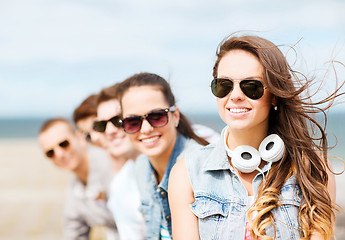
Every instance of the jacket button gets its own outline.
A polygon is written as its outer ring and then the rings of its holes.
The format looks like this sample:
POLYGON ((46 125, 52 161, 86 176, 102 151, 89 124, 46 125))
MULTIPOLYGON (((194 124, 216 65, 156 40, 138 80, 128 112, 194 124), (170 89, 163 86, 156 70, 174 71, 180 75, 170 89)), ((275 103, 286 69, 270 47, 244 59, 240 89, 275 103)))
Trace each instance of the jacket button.
POLYGON ((161 197, 166 198, 167 194, 163 189, 160 193, 161 197))
POLYGON ((170 215, 167 215, 166 218, 167 221, 170 221, 171 218, 170 215))

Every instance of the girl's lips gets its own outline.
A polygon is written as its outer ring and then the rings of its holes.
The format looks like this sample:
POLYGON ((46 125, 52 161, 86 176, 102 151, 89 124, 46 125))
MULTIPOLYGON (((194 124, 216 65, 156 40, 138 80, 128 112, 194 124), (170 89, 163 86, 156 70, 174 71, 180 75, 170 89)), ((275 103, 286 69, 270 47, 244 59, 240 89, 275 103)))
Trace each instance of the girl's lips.
POLYGON ((159 135, 154 135, 156 136, 153 136, 145 138, 140 139, 138 140, 146 146, 152 146, 156 144, 160 137, 159 135))
POLYGON ((248 112, 251 110, 248 108, 229 108, 228 110, 232 113, 236 113, 234 114, 239 113, 243 113, 248 112))
POLYGON ((238 108, 227 108, 228 111, 231 116, 236 118, 240 118, 248 114, 251 110, 250 108, 244 108, 246 107, 241 108, 237 107, 238 108))

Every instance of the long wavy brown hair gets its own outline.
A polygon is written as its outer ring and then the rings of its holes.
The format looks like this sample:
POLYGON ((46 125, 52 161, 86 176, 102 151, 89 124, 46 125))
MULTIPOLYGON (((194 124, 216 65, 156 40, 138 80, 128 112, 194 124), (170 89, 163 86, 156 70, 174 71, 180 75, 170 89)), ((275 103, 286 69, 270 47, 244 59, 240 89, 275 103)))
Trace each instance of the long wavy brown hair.
POLYGON ((329 239, 334 234, 335 212, 337 205, 331 201, 330 195, 327 189, 328 179, 327 169, 329 169, 327 157, 328 145, 325 132, 327 119, 326 110, 334 103, 334 99, 340 95, 345 94, 339 90, 344 84, 338 87, 326 98, 318 102, 312 103, 311 96, 308 92, 315 79, 311 79, 300 73, 291 69, 285 57, 275 44, 265 39, 255 36, 230 36, 224 39, 219 45, 216 54, 217 58, 213 70, 213 77, 217 78, 218 66, 223 56, 232 50, 244 50, 256 56, 264 68, 264 74, 269 91, 276 97, 278 110, 270 112, 269 121, 269 133, 277 133, 283 140, 286 147, 286 153, 281 160, 273 164, 264 181, 260 184, 254 206, 248 213, 251 224, 251 236, 263 239, 273 239, 265 234, 265 229, 272 224, 275 230, 274 217, 271 210, 279 206, 279 196, 284 182, 293 174, 295 175, 303 197, 299 209, 299 219, 302 239, 309 239, 313 231, 320 233, 325 239, 329 239), (321 113, 324 118, 323 126, 315 118, 316 113, 321 113))

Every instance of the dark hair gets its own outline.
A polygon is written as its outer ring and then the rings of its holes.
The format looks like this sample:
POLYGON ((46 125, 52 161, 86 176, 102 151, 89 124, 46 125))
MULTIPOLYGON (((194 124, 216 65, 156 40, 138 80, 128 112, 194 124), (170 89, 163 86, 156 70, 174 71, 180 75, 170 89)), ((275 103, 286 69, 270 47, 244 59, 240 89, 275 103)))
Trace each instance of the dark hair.
POLYGON ((87 118, 91 116, 96 116, 97 114, 97 100, 98 96, 97 94, 93 94, 88 97, 74 110, 73 115, 73 119, 74 123, 76 123, 81 120, 87 118))
MULTIPOLYGON (((163 94, 167 103, 171 106, 175 105, 175 98, 173 94, 170 86, 168 82, 163 78, 156 74, 143 72, 143 73, 136 74, 128 78, 122 82, 119 88, 119 94, 121 99, 126 91, 128 91, 131 87, 140 86, 153 86, 158 88, 163 94)), ((202 145, 207 145, 208 141, 203 138, 198 136, 193 130, 191 124, 187 118, 180 111, 180 121, 178 126, 177 131, 186 137, 194 139, 197 142, 202 145)))
POLYGON ((317 103, 311 103, 309 96, 301 98, 300 94, 308 89, 314 79, 309 79, 302 74, 292 70, 285 57, 275 44, 265 39, 255 36, 230 36, 222 41, 219 45, 216 54, 217 58, 213 68, 213 77, 217 77, 219 61, 231 50, 243 50, 254 55, 263 66, 265 79, 269 90, 275 97, 277 101, 278 111, 271 111, 269 118, 269 132, 279 134, 285 143, 286 153, 281 161, 274 163, 265 180, 260 184, 257 195, 256 205, 251 212, 256 211, 258 213, 254 219, 252 229, 255 236, 260 238, 265 236, 265 228, 270 224, 274 225, 274 218, 270 210, 279 206, 279 194, 286 179, 294 173, 303 196, 303 201, 299 207, 299 216, 304 239, 310 237, 312 228, 318 231, 324 236, 332 236, 336 205, 332 202, 327 188, 328 180, 327 167, 328 169, 327 154, 328 148, 326 135, 324 129, 311 114, 315 114, 320 112, 324 115, 326 124, 327 117, 325 111, 332 105, 334 98, 340 95, 338 92, 344 83, 338 88, 326 99, 317 103), (323 108, 317 106, 324 103, 329 103, 323 108), (312 127, 314 132, 309 132, 312 127), (317 129, 319 133, 315 135, 317 129), (323 154, 318 154, 318 150, 323 154))
POLYGON ((103 102, 104 102, 115 99, 115 100, 119 100, 120 99, 119 96, 118 87, 119 89, 119 83, 117 83, 109 87, 102 89, 98 96, 97 102, 97 106, 103 102))
POLYGON ((68 120, 64 118, 53 118, 46 120, 41 126, 40 131, 39 129, 39 134, 40 134, 46 131, 55 125, 59 123, 61 123, 65 124, 72 133, 75 133, 75 129, 72 123, 68 120))

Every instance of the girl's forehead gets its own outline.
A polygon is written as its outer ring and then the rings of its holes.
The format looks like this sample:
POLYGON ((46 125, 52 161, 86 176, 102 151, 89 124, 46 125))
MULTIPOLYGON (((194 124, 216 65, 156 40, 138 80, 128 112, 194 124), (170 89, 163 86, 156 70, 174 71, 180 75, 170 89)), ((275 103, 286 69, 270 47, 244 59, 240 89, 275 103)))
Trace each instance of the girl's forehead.
POLYGON ((132 87, 123 95, 122 100, 122 104, 126 104, 126 103, 135 101, 136 100, 149 101, 147 100, 165 101, 165 98, 163 93, 158 87, 154 86, 148 86, 144 85, 146 86, 138 86, 132 87))
POLYGON ((259 60, 256 56, 246 51, 242 50, 232 50, 223 56, 219 63, 218 70, 218 77, 225 77, 233 79, 242 79, 254 77, 258 77, 262 78, 263 76, 264 70, 263 66, 259 60))
POLYGON ((169 107, 164 95, 159 88, 152 86, 142 86, 138 87, 132 87, 123 95, 122 102, 122 110, 124 115, 142 115, 147 113, 155 109, 159 109, 169 107))

